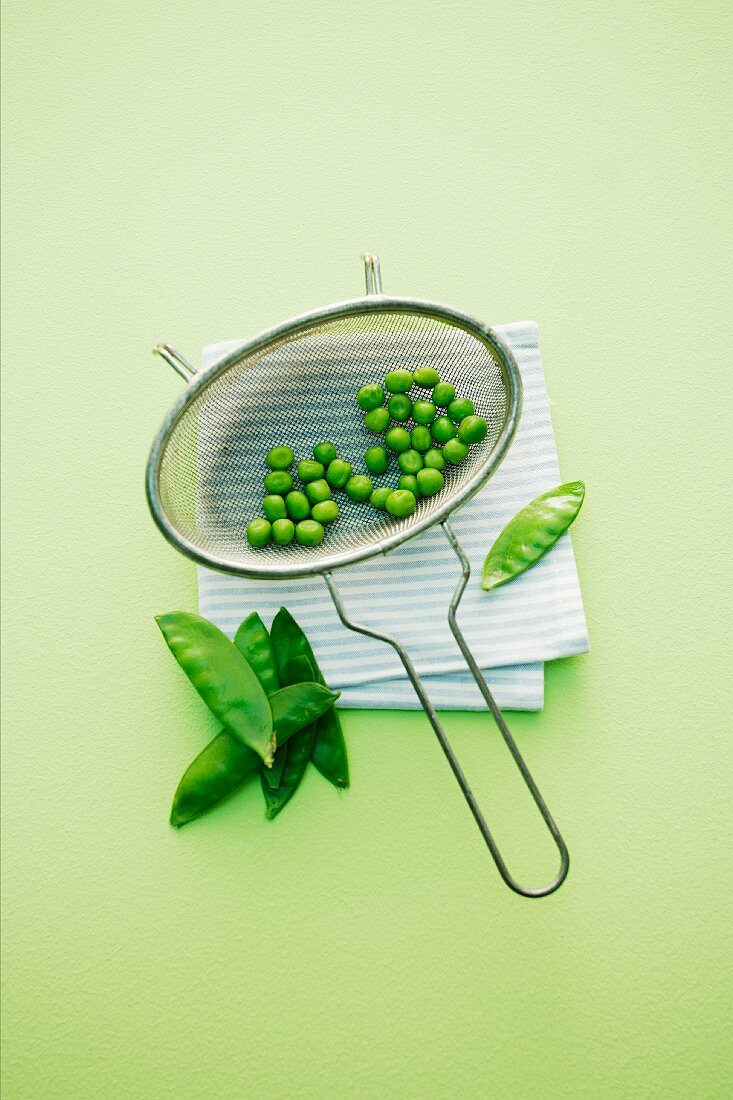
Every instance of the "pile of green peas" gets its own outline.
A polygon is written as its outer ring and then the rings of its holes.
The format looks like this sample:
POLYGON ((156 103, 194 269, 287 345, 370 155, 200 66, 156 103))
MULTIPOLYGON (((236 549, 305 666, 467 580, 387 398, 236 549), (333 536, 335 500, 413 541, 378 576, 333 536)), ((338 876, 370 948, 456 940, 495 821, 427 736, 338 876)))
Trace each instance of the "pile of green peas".
POLYGON ((457 466, 467 458, 470 445, 482 442, 486 437, 489 425, 477 414, 471 399, 458 397, 452 383, 442 381, 434 368, 425 366, 412 373, 404 369, 393 370, 386 375, 383 385, 374 383, 363 386, 357 395, 357 403, 364 413, 364 424, 368 431, 378 435, 384 434, 384 445, 371 446, 365 454, 364 461, 370 471, 381 474, 387 472, 392 454, 396 455, 401 474, 398 485, 399 501, 395 500, 391 509, 384 490, 375 490, 370 502, 377 508, 386 508, 394 515, 410 515, 420 497, 433 495, 443 489, 446 464, 457 466), (430 390, 429 400, 418 395, 413 401, 410 394, 413 388, 430 390))
POLYGON ((263 548, 272 542, 283 547, 295 541, 302 547, 317 547, 323 540, 326 527, 337 519, 340 511, 331 491, 342 490, 352 501, 365 502, 400 519, 412 515, 420 498, 434 495, 443 488, 446 464, 457 466, 467 457, 470 445, 483 442, 489 429, 485 420, 477 415, 470 399, 457 397, 454 385, 441 381, 436 369, 424 366, 413 373, 403 369, 389 371, 382 384, 370 384, 360 388, 357 398, 367 430, 377 435, 384 434, 384 443, 369 447, 363 460, 370 475, 387 474, 392 455, 396 455, 400 475, 397 487, 375 487, 370 476, 355 473, 350 463, 339 457, 335 444, 323 440, 313 448, 313 458, 297 462, 297 473, 303 489, 296 489, 291 471, 296 457, 288 445, 274 446, 265 457, 269 471, 264 479, 263 517, 254 518, 247 526, 247 541, 252 548, 263 548), (430 390, 430 400, 408 396, 413 387, 430 390))
POLYGON ((335 521, 339 514, 338 504, 332 498, 332 489, 347 488, 353 472, 350 464, 339 458, 334 443, 324 441, 313 447, 313 458, 297 462, 297 474, 303 489, 295 488, 292 468, 296 458, 293 450, 287 445, 274 446, 267 454, 265 461, 270 470, 264 478, 265 495, 262 504, 264 516, 253 519, 248 525, 246 534, 249 545, 254 548, 262 548, 272 542, 284 547, 295 541, 303 547, 317 547, 323 540, 325 526, 335 521))

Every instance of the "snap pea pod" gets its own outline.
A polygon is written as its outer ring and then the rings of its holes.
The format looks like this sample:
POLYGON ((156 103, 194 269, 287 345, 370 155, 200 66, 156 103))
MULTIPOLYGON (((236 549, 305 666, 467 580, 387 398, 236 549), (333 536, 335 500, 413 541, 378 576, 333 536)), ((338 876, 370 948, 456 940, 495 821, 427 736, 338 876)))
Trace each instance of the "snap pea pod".
MULTIPOLYGON (((316 723, 312 722, 295 733, 277 752, 276 761, 282 756, 281 776, 278 784, 274 788, 269 777, 269 770, 263 767, 260 768, 261 781, 266 807, 266 816, 270 819, 275 818, 297 791, 307 767, 311 754, 315 735, 316 723)), ((314 680, 313 668, 305 656, 291 658, 284 667, 282 673, 283 683, 297 684, 314 680)))
MULTIPOLYGON (((323 776, 336 787, 345 788, 349 786, 348 758, 341 724, 335 708, 331 707, 318 719, 311 758, 312 762, 323 776)), ((326 684, 309 642, 304 633, 287 609, 281 607, 272 623, 271 636, 280 674, 289 660, 298 656, 305 656, 309 661, 318 682, 326 684)))
POLYGON ((232 733, 261 756, 267 766, 271 765, 274 752, 273 735, 273 715, 268 698, 259 680, 247 661, 225 634, 201 616, 185 612, 177 612, 156 617, 156 621, 172 653, 208 707, 232 733))
POLYGON ((193 820, 215 806, 240 787, 246 778, 262 765, 261 757, 227 730, 222 730, 191 763, 180 780, 174 796, 170 817, 170 824, 177 828, 193 820))
POLYGON ((310 722, 315 721, 331 707, 340 696, 340 692, 333 692, 326 685, 317 681, 301 682, 283 687, 269 697, 269 702, 272 709, 273 726, 277 744, 280 745, 310 722))
POLYGON ((280 684, 274 651, 268 631, 257 613, 252 613, 242 623, 235 634, 234 643, 245 658, 257 677, 267 696, 280 689, 280 684))
POLYGON ((261 767, 261 776, 264 778, 271 790, 276 790, 279 785, 281 778, 286 756, 284 746, 280 745, 280 749, 275 752, 273 764, 271 768, 261 767))
MULTIPOLYGON (((267 785, 271 791, 276 791, 280 784, 288 751, 287 746, 282 746, 275 754, 274 761, 271 768, 261 767, 261 781, 267 785)), ((311 673, 311 668, 299 670, 306 674, 298 676, 291 672, 292 661, 288 663, 283 670, 284 682, 287 686, 298 682, 313 681, 314 677, 311 673)), ((273 661, 276 662, 273 648, 273 661)))
POLYGON ((508 582, 528 569, 544 556, 570 526, 580 510, 585 495, 585 485, 581 480, 559 486, 539 496, 514 516, 504 528, 492 546, 484 562, 482 577, 482 589, 489 591, 508 582))
MULTIPOLYGON (((239 787, 239 785, 262 764, 261 757, 226 728, 206 746, 185 772, 175 793, 170 819, 172 825, 178 827, 194 819, 217 804, 239 787)), ((274 730, 281 747, 305 725, 311 725, 339 696, 315 681, 281 688, 270 697, 274 730)))
MULTIPOLYGON (((251 613, 240 625, 235 635, 234 643, 245 658, 257 677, 268 696, 280 687, 275 657, 268 631, 257 613, 251 613)), ((270 740, 273 754, 276 748, 276 741, 270 740)))

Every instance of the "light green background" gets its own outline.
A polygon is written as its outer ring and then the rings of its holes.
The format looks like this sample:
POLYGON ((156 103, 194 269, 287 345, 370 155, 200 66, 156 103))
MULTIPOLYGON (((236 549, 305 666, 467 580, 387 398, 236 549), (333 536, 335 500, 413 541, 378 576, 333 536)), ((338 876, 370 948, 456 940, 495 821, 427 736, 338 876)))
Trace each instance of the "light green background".
MULTIPOLYGON (((729 222, 730 4, 726 2, 383 3, 13 2, 6 10, 5 364, 5 1097, 9 1100, 165 1100, 185 1096, 201 1100, 725 1097, 730 989, 728 826, 731 720, 726 697, 730 502, 723 499, 731 393, 729 222), (180 834, 165 824, 178 774, 216 727, 172 662, 152 622, 153 613, 196 606, 194 567, 163 543, 146 513, 141 479, 148 445, 179 384, 148 348, 166 338, 194 358, 204 343, 252 334, 300 311, 361 292, 360 250, 381 253, 386 291, 444 300, 492 322, 538 320, 564 476, 587 480, 588 502, 574 534, 594 653, 548 668, 545 712, 513 717, 513 728, 569 841, 573 863, 566 887, 546 902, 519 900, 501 885, 423 717, 406 714, 346 714, 354 787, 341 797, 314 773, 280 820, 266 823, 256 788, 180 834)), ((518 872, 541 882, 555 864, 484 715, 448 715, 447 725, 518 872)))

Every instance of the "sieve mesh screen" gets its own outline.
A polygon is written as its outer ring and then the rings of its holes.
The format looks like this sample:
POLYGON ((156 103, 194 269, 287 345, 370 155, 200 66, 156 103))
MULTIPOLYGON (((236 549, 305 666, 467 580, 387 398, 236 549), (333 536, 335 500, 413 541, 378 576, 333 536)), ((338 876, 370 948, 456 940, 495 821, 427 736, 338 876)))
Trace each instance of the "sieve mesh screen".
MULTIPOLYGON (((170 428, 160 450, 157 478, 159 503, 167 523, 205 560, 239 572, 285 576, 332 567, 335 558, 378 551, 383 540, 399 531, 404 536, 450 508, 450 504, 490 460, 512 409, 509 390, 513 382, 490 339, 451 319, 409 309, 355 309, 332 319, 309 320, 222 368, 188 402, 170 428), (433 497, 420 499, 411 518, 397 519, 364 503, 351 502, 343 492, 334 493, 341 513, 318 548, 272 546, 253 551, 244 535, 249 520, 261 514, 266 453, 273 445, 288 444, 298 459, 311 458, 314 444, 329 439, 357 473, 367 473, 362 456, 367 448, 383 440, 367 431, 354 397, 363 384, 382 381, 387 372, 400 366, 411 371, 426 365, 436 367, 443 381, 452 382, 459 397, 468 397, 490 426, 485 442, 471 447, 467 458, 459 467, 445 466, 445 487, 433 497)), ((395 460, 386 475, 371 477, 375 485, 396 485, 401 472, 395 460)), ((411 398, 429 398, 429 391, 413 387, 411 398)))

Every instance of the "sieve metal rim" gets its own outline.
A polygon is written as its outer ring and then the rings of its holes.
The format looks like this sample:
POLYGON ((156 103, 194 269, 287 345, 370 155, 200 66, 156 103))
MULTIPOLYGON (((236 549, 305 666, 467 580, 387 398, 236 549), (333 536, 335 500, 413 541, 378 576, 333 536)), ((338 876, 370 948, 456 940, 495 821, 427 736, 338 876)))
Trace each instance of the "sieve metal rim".
POLYGON ((175 548, 200 564, 216 571, 257 579, 290 579, 324 574, 392 550, 446 519, 448 515, 471 499, 493 474, 501 463, 516 432, 522 408, 522 380, 515 358, 503 337, 492 327, 464 312, 440 303, 412 297, 394 297, 377 293, 336 303, 300 314, 262 332, 206 368, 196 372, 170 408, 152 444, 146 471, 146 495, 153 519, 163 535, 175 548), (167 517, 160 493, 160 470, 166 444, 171 432, 192 401, 222 373, 270 343, 297 331, 304 331, 325 322, 361 314, 381 312, 415 313, 462 329, 474 335, 497 357, 505 377, 508 405, 505 423, 486 461, 464 485, 418 523, 398 530, 378 541, 320 558, 317 565, 308 565, 306 552, 302 564, 286 563, 259 568, 245 567, 238 561, 205 553, 177 530, 167 517))

